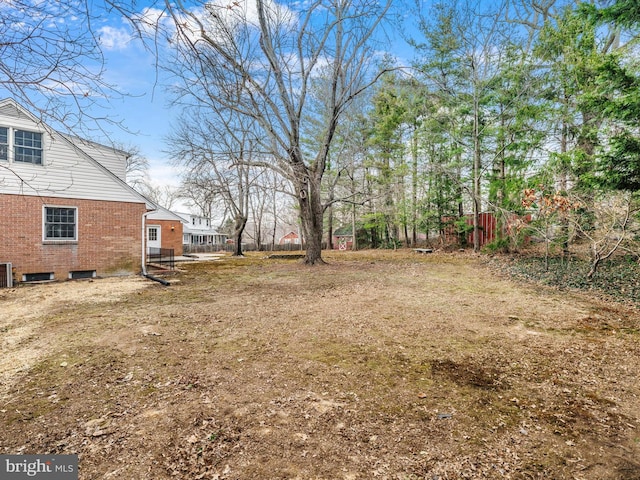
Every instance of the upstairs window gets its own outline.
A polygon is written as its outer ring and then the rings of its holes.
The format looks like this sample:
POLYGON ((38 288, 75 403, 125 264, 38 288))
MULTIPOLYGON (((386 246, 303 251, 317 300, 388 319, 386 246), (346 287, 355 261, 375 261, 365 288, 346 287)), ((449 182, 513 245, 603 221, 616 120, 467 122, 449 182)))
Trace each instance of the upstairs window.
POLYGON ((45 207, 44 240, 77 240, 77 223, 76 218, 77 209, 73 207, 45 207))
POLYGON ((8 161, 8 149, 9 145, 8 142, 9 138, 8 133, 8 128, 4 127, 0 127, 0 160, 8 161))
POLYGON ((30 163, 37 165, 42 165, 42 134, 37 132, 33 132, 21 130, 15 130, 14 139, 14 155, 15 153, 14 161, 19 162, 30 163))

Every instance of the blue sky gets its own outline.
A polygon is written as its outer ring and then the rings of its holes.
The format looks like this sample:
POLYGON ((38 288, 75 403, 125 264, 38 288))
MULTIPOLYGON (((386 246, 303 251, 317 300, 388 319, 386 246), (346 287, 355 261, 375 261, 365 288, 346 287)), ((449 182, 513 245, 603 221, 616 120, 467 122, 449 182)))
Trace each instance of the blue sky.
MULTIPOLYGON (((145 49, 140 40, 131 36, 130 25, 116 12, 99 16, 99 23, 93 25, 94 31, 99 32, 105 63, 105 80, 125 95, 106 99, 102 102, 106 109, 92 111, 89 116, 106 116, 113 122, 121 122, 125 129, 121 129, 112 124, 104 123, 105 137, 96 136, 90 139, 104 143, 113 143, 126 147, 136 147, 149 160, 151 181, 157 185, 179 185, 179 169, 171 165, 168 156, 164 153, 166 137, 170 132, 179 112, 169 106, 169 98, 166 92, 167 77, 155 67, 156 59, 153 53, 145 49)), ((413 7, 415 3, 411 0, 394 1, 394 8, 405 20, 402 34, 416 28, 413 7)), ((396 37, 388 45, 388 51, 407 64, 413 55, 410 47, 400 38, 400 33, 396 32, 396 37)), ((44 2, 53 14, 51 24, 74 22, 61 15, 56 17, 56 2, 44 2)), ((140 10, 154 0, 134 2, 140 10)), ((421 0, 424 9, 433 4, 438 0, 421 0)), ((0 0, 0 17, 7 5, 0 0)), ((482 1, 483 6, 491 5, 495 0, 482 1)), ((292 0, 284 3, 301 5, 292 0)), ((0 35, 4 31, 0 23, 0 35)), ((35 2, 41 0, 22 0, 35 2)))
MULTIPOLYGON (((179 169, 171 165, 168 156, 162 151, 165 147, 165 137, 170 132, 172 123, 176 119, 178 111, 169 107, 169 98, 165 90, 167 80, 161 72, 156 71, 154 55, 144 49, 140 41, 130 37, 128 25, 119 17, 115 16, 107 19, 101 29, 102 48, 106 59, 107 77, 108 82, 114 84, 123 92, 128 92, 128 97, 111 101, 114 115, 121 118, 124 126, 135 133, 129 133, 113 128, 111 140, 128 145, 137 145, 141 152, 150 162, 150 177, 155 184, 179 185, 179 169)), ((398 38, 390 50, 395 54, 401 53, 409 54, 408 45, 398 38)))
MULTIPOLYGON (((102 122, 103 135, 91 134, 90 139, 101 143, 121 145, 126 148, 135 147, 149 160, 150 167, 149 172, 152 182, 157 185, 179 185, 179 169, 171 165, 168 157, 164 152, 166 139, 179 112, 169 106, 169 97, 166 91, 167 79, 163 72, 155 67, 156 59, 154 53, 145 49, 140 40, 132 36, 130 26, 116 11, 108 14, 97 13, 98 19, 93 24, 93 31, 98 33, 105 62, 104 80, 122 94, 100 99, 102 107, 88 112, 88 117, 107 117, 111 122, 102 122), (113 123, 121 123, 124 128, 120 128, 113 123)), ((69 18, 57 3, 45 3, 48 15, 48 28, 63 32, 70 27, 74 32, 83 29, 81 16, 69 18)), ((390 45, 389 50, 396 54, 401 51, 407 52, 405 43, 399 40, 397 44, 390 45)), ((0 17, 4 14, 3 9, 12 8, 0 0, 0 17)), ((14 10, 17 32, 19 29, 19 10, 14 10)), ((135 3, 142 12, 144 1, 135 3)), ((20 53, 17 49, 16 58, 20 60, 20 53)), ((38 0, 23 0, 27 2, 38 0)))
POLYGON ((165 147, 165 137, 170 131, 172 122, 175 118, 175 111, 169 107, 169 99, 165 90, 166 80, 155 67, 156 57, 144 48, 140 41, 130 36, 128 27, 118 18, 114 18, 102 29, 102 46, 106 62, 106 80, 126 95, 121 98, 111 99, 109 103, 112 109, 110 113, 114 120, 121 121, 126 130, 115 127, 107 128, 111 135, 111 140, 126 146, 137 146, 150 163, 150 178, 157 184, 179 185, 178 170, 170 165, 169 159, 163 151, 165 147))

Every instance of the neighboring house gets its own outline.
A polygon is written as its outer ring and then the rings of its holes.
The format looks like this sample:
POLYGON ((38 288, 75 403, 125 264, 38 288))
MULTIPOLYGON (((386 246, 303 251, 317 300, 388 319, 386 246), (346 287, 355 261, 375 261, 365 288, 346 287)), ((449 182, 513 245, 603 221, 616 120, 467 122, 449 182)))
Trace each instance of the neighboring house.
POLYGON ((89 277, 99 275, 114 275, 140 271, 143 253, 143 227, 145 214, 156 207, 125 183, 126 152, 64 135, 53 130, 12 100, 0 100, 0 263, 9 262, 13 265, 16 281, 27 281, 89 277))
POLYGON ((291 244, 300 245, 300 239, 299 235, 295 232, 291 231, 279 239, 279 245, 286 245, 291 244))
POLYGON ((179 215, 167 209, 158 206, 156 211, 149 213, 146 218, 147 253, 153 249, 173 249, 175 257, 183 254, 183 218, 179 215))
POLYGON ((213 226, 211 221, 208 217, 185 213, 177 213, 178 216, 181 217, 183 225, 183 239, 182 243, 185 251, 206 250, 214 250, 219 248, 223 248, 227 241, 227 235, 217 232, 213 226))

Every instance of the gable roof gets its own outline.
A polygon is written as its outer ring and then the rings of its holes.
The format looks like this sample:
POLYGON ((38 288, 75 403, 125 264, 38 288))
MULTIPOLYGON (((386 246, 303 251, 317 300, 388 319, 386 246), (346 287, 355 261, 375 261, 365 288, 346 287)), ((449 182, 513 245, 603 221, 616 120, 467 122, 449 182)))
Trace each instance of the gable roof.
POLYGON ((14 99, 10 98, 0 99, 0 115, 12 116, 11 117, 28 119, 33 122, 40 125, 46 126, 43 122, 29 111, 16 102, 14 99))
MULTIPOLYGON (((121 193, 112 195, 108 200, 144 203, 149 210, 155 209, 156 205, 127 184, 123 179, 100 162, 78 145, 79 142, 73 141, 71 136, 57 131, 47 125, 11 98, 0 100, 0 115, 12 117, 23 122, 28 122, 46 131, 52 140, 51 147, 52 149, 56 140, 60 145, 64 145, 76 154, 76 159, 83 159, 91 169, 99 171, 103 178, 109 180, 109 188, 113 187, 121 193)), ((4 185, 0 176, 0 182, 4 187, 4 193, 15 194, 24 194, 25 182, 14 170, 23 169, 30 169, 29 173, 33 176, 32 184, 39 186, 35 187, 27 183, 27 187, 33 188, 35 194, 40 194, 41 190, 46 192, 46 196, 56 196, 78 198, 86 198, 73 192, 72 188, 66 188, 52 189, 42 188, 38 181, 48 173, 47 165, 35 166, 29 164, 25 165, 15 165, 8 171, 18 178, 12 184, 5 179, 4 185), (43 167, 44 171, 34 171, 43 167)), ((69 179, 69 184, 74 187, 75 179, 73 169, 69 168, 66 174, 69 179)), ((90 144, 99 145, 94 142, 86 141, 90 144)), ((47 184, 45 180, 44 184, 50 186, 51 182, 47 184)))
POLYGON ((337 228, 334 232, 333 235, 337 237, 342 236, 353 236, 353 230, 351 225, 348 225, 337 228))
POLYGON ((155 211, 149 214, 147 218, 151 220, 173 220, 184 224, 184 219, 179 215, 161 206, 156 205, 155 211))
POLYGON ((66 137, 71 142, 80 148, 87 154, 97 161, 126 183, 126 159, 130 157, 129 153, 114 147, 101 144, 92 140, 57 132, 66 137))

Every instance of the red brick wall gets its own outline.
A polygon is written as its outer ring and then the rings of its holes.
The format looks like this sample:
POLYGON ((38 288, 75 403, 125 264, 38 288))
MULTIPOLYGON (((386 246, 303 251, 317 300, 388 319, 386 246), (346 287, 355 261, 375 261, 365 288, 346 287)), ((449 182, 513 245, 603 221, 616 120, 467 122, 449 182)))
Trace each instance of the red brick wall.
POLYGON ((146 209, 144 204, 13 195, 0 195, 0 262, 11 262, 16 272, 16 279, 20 282, 24 273, 36 273, 53 272, 57 280, 68 279, 69 271, 82 270, 96 270, 98 275, 114 275, 122 273, 133 273, 141 271, 142 216, 146 209), (77 207, 78 241, 73 243, 61 242, 55 243, 43 242, 43 205, 52 206, 77 207))
POLYGON ((147 224, 152 225, 159 225, 161 228, 161 248, 167 248, 174 249, 174 256, 180 256, 183 252, 183 225, 181 221, 157 220, 147 219, 147 224), (171 230, 172 226, 175 230, 171 230))

